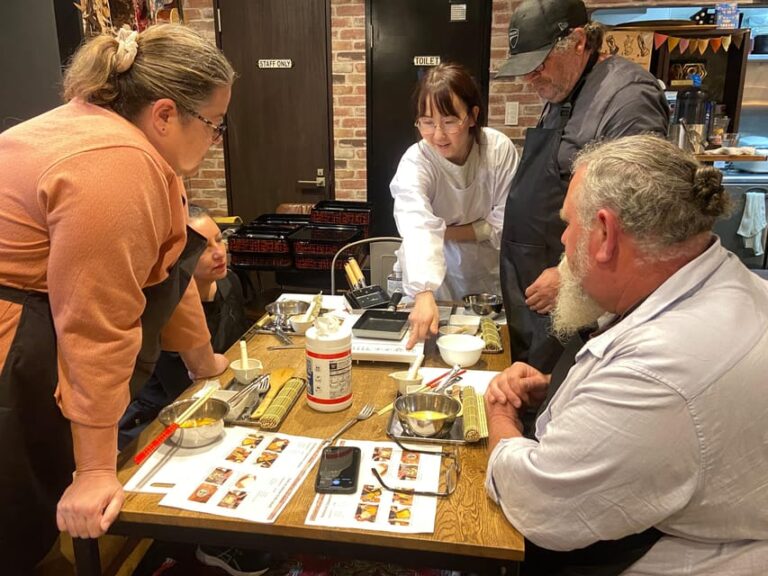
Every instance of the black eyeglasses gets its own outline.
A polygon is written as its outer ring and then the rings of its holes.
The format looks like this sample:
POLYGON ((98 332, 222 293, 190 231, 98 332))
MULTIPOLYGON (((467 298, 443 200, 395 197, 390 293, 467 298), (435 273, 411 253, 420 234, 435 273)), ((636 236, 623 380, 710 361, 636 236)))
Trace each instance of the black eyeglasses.
POLYGON ((200 114, 194 110, 182 105, 178 105, 190 114, 210 127, 213 131, 212 142, 215 144, 221 141, 223 135, 227 128, 224 120, 218 125, 200 114))
POLYGON ((371 468, 372 473, 383 488, 392 492, 396 492, 414 495, 441 497, 446 497, 451 495, 456 490, 461 470, 458 454, 456 450, 437 452, 404 447, 396 438, 390 437, 404 452, 433 455, 442 455, 441 464, 441 468, 445 465, 445 471, 441 474, 442 478, 442 487, 439 486, 437 491, 423 491, 405 487, 394 487, 389 485, 385 482, 376 468, 371 468))

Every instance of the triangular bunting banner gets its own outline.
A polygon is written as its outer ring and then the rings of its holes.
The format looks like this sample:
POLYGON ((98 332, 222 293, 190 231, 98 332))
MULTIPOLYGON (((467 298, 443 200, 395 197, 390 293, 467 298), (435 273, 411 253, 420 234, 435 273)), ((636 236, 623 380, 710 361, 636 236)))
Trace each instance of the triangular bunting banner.
POLYGON ((680 38, 674 37, 669 37, 668 44, 669 49, 670 53, 680 44, 681 40, 680 38))
MULTIPOLYGON (((658 50, 660 47, 669 37, 666 35, 655 33, 654 36, 654 47, 658 50)), ((670 51, 673 49, 670 45, 670 51)))
POLYGON ((707 39, 699 39, 698 42, 698 49, 699 53, 703 55, 706 52, 709 42, 707 39))
POLYGON ((736 47, 737 48, 741 48, 744 36, 742 35, 737 35, 733 36, 733 42, 736 47))
POLYGON ((715 54, 720 48, 722 43, 722 38, 712 38, 710 41, 710 45, 712 49, 712 50, 715 54))
POLYGON ((725 51, 728 51, 731 44, 732 38, 733 37, 729 35, 727 36, 722 37, 722 46, 725 51))
POLYGON ((681 54, 685 53, 687 51, 689 44, 689 40, 687 39, 680 39, 679 42, 679 49, 681 54))

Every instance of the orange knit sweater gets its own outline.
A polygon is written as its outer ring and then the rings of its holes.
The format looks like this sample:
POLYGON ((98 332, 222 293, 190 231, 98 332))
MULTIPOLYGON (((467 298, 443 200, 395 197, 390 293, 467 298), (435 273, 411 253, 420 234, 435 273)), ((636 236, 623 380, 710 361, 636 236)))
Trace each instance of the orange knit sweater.
MULTIPOLYGON (((187 211, 184 184, 137 127, 109 110, 81 102, 74 101, 0 133, 0 285, 48 293, 57 335, 59 384, 55 396, 64 415, 72 421, 89 427, 115 427, 129 400, 128 384, 141 342, 140 316, 146 303, 141 289, 162 282, 185 246, 187 211)), ((193 281, 163 334, 163 348, 171 350, 188 350, 205 344, 210 338, 195 285, 193 281)), ((0 368, 5 359, 20 317, 20 306, 0 300, 0 368)))

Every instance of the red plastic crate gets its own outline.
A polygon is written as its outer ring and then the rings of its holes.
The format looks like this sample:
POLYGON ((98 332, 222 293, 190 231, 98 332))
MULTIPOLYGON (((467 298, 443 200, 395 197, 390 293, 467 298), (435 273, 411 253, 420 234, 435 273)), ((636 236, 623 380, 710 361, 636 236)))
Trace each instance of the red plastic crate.
POLYGON ((247 267, 252 268, 275 269, 291 268, 293 265, 293 258, 289 255, 282 256, 276 255, 266 255, 254 253, 231 253, 231 263, 233 267, 247 267))
POLYGON ((290 254, 290 243, 287 238, 290 234, 296 230, 297 226, 281 226, 257 224, 250 224, 242 227, 228 238, 228 247, 231 252, 248 252, 270 254, 290 254))
POLYGON ((372 204, 368 202, 338 201, 330 200, 322 200, 315 205, 312 210, 310 216, 310 222, 314 223, 325 224, 353 225, 361 228, 362 233, 362 237, 368 237, 368 232, 371 222, 372 204))
POLYGON ((291 234, 288 238, 292 245, 293 253, 297 255, 332 256, 345 245, 361 238, 361 232, 359 228, 351 226, 310 224, 291 234))

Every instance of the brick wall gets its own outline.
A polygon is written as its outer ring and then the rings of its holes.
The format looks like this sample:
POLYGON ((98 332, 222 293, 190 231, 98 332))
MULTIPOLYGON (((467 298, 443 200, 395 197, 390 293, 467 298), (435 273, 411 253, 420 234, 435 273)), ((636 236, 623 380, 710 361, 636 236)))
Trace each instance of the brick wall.
MULTIPOLYGON (((335 172, 335 194, 338 199, 361 200, 366 198, 365 24, 364 0, 331 0, 331 59, 335 172)), ((489 92, 489 125, 504 131, 517 143, 521 145, 526 127, 534 124, 541 110, 539 97, 520 82, 510 79, 491 80, 489 92), (505 105, 507 101, 519 101, 519 126, 503 126, 505 105)), ((198 174, 187 181, 191 199, 219 213, 226 213, 226 196, 223 152, 220 145, 211 149, 198 174)), ((507 56, 507 28, 511 12, 520 0, 493 0, 493 12, 490 67, 493 74, 507 56)), ((213 0, 183 0, 185 23, 214 38, 213 0)), ((649 2, 618 0, 585 0, 589 8, 677 5, 684 4, 684 0, 664 0, 649 2)), ((697 6, 716 4, 716 0, 707 0, 690 4, 697 6)))
MULTIPOLYGON (((215 215, 227 215, 227 205, 224 156, 222 144, 218 144, 211 147, 197 174, 185 180, 188 193, 191 201, 207 208, 215 215)), ((185 23, 199 31, 215 43, 215 33, 212 0, 183 0, 183 13, 185 23)))

